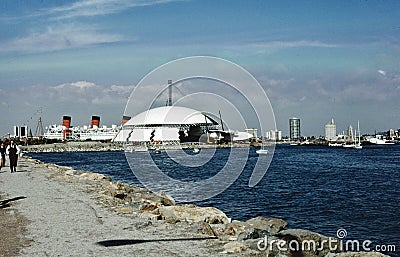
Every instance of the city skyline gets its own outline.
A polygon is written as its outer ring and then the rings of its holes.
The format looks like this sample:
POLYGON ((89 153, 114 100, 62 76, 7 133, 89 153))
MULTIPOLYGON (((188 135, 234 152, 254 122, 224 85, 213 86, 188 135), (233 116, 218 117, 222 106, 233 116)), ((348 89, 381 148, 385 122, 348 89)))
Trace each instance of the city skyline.
MULTIPOLYGON (((43 109, 43 125, 59 124, 63 115, 72 115, 74 125, 87 124, 92 114, 102 116, 102 124, 120 124, 127 98, 136 85, 148 72, 169 61, 179 58, 196 55, 209 55, 227 59, 244 67, 258 80, 270 99, 276 117, 277 127, 285 135, 289 134, 288 119, 295 116, 300 118, 302 135, 324 135, 324 125, 334 116, 339 131, 360 120, 361 132, 370 133, 400 128, 400 115, 398 104, 400 93, 399 47, 400 31, 397 20, 400 15, 400 3, 396 1, 347 1, 341 4, 334 1, 251 1, 178 1, 168 0, 146 1, 110 0, 46 1, 7 1, 3 3, 0 18, 0 103, 1 110, 0 136, 12 131, 14 125, 27 124, 34 128, 39 108, 43 109)), ((224 117, 229 118, 229 113, 223 112, 224 117)))

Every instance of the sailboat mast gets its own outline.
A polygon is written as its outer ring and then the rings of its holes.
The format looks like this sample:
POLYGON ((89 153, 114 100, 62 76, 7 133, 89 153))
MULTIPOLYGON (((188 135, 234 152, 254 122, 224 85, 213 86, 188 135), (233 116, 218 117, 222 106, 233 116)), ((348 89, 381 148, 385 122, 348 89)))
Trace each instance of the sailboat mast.
POLYGON ((168 80, 168 97, 167 106, 172 106, 172 80, 168 80))

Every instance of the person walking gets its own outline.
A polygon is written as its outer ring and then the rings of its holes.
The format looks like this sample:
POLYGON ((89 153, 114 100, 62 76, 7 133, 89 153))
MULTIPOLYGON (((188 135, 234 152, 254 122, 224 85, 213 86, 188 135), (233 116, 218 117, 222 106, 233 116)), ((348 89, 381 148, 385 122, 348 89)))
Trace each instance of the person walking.
POLYGON ((6 154, 9 156, 10 166, 11 173, 16 172, 16 168, 18 159, 18 156, 20 152, 20 149, 15 142, 15 141, 12 140, 6 150, 6 154))
POLYGON ((0 156, 1 162, 0 169, 1 171, 2 167, 5 167, 6 163, 6 157, 5 159, 6 153, 6 147, 3 142, 2 142, 0 146, 0 156))

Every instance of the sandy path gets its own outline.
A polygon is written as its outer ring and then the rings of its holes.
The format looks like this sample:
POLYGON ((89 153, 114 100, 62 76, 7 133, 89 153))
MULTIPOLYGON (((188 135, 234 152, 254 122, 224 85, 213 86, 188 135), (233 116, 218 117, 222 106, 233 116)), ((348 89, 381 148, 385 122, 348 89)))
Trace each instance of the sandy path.
POLYGON ((32 241, 30 246, 23 248, 20 252, 20 256, 207 256, 226 255, 221 253, 217 240, 176 240, 168 241, 168 239, 185 238, 185 228, 179 229, 179 225, 162 222, 144 226, 137 226, 147 222, 137 218, 120 216, 99 205, 85 193, 79 184, 49 177, 49 172, 41 165, 35 165, 32 161, 21 158, 17 173, 10 173, 8 168, 4 168, 0 174, 0 191, 6 193, 9 198, 20 197, 27 197, 13 202, 10 208, 15 210, 30 221, 27 226, 27 239, 32 241), (124 246, 104 247, 97 243, 106 240, 128 240, 124 246))

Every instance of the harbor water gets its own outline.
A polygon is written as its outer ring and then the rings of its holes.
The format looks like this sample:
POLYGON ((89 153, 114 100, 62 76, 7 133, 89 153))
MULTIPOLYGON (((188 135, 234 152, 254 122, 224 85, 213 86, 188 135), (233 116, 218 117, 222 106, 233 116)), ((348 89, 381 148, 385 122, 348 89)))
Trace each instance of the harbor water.
MULTIPOLYGON (((361 150, 328 147, 296 146, 282 146, 278 145, 269 169, 259 184, 252 188, 248 187, 248 182, 257 159, 256 148, 251 148, 245 168, 235 183, 222 193, 207 200, 195 203, 202 206, 213 206, 223 211, 232 219, 245 220, 260 215, 281 218, 288 222, 288 228, 308 229, 329 236, 336 236, 337 229, 346 229, 348 240, 370 240, 375 245, 396 245, 397 252, 387 253, 392 256, 399 256, 400 228, 400 145, 374 146, 366 146, 361 150)), ((65 152, 63 153, 32 153, 28 155, 46 162, 104 174, 116 180, 142 186, 128 166, 124 152, 65 152)), ((169 176, 182 181, 195 181, 212 177, 225 164, 230 152, 229 148, 215 150, 214 156, 201 168, 182 167, 169 158, 165 152, 151 154, 153 160, 162 171, 169 176)), ((141 165, 139 160, 135 165, 141 165)))

